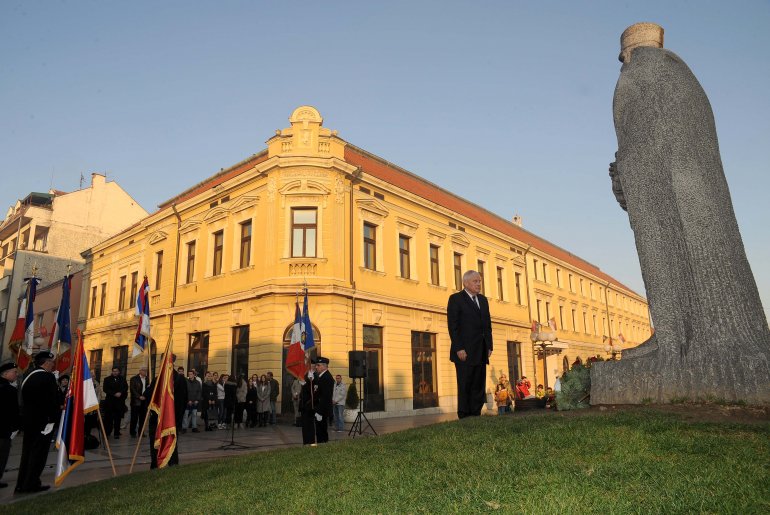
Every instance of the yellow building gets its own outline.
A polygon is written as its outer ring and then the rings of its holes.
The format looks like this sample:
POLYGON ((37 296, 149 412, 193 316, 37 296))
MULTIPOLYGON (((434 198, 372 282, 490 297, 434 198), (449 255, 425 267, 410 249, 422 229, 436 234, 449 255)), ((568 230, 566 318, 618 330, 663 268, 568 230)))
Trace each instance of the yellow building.
MULTIPOLYGON (((366 383, 367 411, 386 416, 415 412, 455 411, 455 366, 450 362, 445 310, 448 296, 460 287, 461 272, 473 268, 483 273, 485 294, 490 300, 495 348, 487 373, 490 391, 502 372, 543 382, 545 372, 551 385, 566 363, 607 352, 611 340, 619 351, 618 333, 624 334, 626 347, 637 345, 651 334, 646 300, 585 261, 487 211, 339 138, 335 132, 323 127, 319 112, 305 105, 292 112, 289 128, 277 131, 264 150, 175 196, 138 224, 88 250, 80 316, 93 369, 116 364, 134 374, 143 358, 130 359, 136 325, 133 313, 135 286, 146 273, 151 287, 152 332, 160 355, 171 331, 178 366, 258 375, 270 370, 280 375, 298 294, 306 283, 318 350, 331 360, 331 371, 347 376, 349 350, 367 350, 369 373, 366 383), (555 319, 560 340, 549 349, 546 367, 530 340, 531 320, 555 319)), ((281 394, 286 408, 289 377, 284 371, 281 394)))

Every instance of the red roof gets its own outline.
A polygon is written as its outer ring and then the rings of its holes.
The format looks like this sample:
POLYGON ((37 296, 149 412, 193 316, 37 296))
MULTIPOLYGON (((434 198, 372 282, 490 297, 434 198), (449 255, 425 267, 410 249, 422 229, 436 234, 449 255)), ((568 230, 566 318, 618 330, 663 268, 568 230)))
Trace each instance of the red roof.
POLYGON ((595 266, 573 254, 496 215, 485 209, 455 195, 434 184, 348 143, 345 149, 345 162, 361 167, 364 172, 414 194, 527 244, 562 261, 581 269, 630 292, 635 292, 595 266))

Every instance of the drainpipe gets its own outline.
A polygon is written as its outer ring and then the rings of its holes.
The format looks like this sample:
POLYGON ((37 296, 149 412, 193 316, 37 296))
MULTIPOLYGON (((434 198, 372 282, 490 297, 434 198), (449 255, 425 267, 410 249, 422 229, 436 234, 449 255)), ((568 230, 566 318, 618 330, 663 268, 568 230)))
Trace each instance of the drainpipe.
MULTIPOLYGON (((525 265, 524 269, 525 281, 525 287, 528 309, 531 318, 531 313, 532 305, 530 301, 530 292, 528 270, 527 254, 531 249, 533 245, 529 245, 525 251, 523 256, 524 256, 525 265)), ((532 346, 533 352, 533 374, 534 384, 537 385, 537 370, 536 353, 534 350, 534 345, 532 346)), ((545 363, 545 350, 544 353, 544 370, 547 365, 545 363)))
POLYGON ((359 166, 351 176, 350 185, 351 183, 349 210, 349 274, 350 286, 353 291, 351 295, 352 317, 352 350, 356 350, 357 331, 356 308, 356 299, 355 295, 356 285, 354 277, 354 187, 361 179, 364 170, 359 166))
POLYGON ((182 220, 175 203, 170 206, 177 220, 177 228, 176 243, 174 265, 174 276, 172 291, 171 309, 169 313, 169 338, 172 338, 173 334, 173 309, 176 303, 178 283, 179 261, 180 244, 181 236, 180 231, 182 220))

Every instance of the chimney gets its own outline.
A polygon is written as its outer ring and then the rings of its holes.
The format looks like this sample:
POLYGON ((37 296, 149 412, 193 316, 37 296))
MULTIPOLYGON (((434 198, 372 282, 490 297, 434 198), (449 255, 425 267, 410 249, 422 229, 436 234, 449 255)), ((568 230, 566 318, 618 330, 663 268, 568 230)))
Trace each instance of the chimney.
POLYGON ((523 227, 522 222, 522 217, 519 215, 517 214, 512 217, 511 222, 515 225, 520 226, 518 227, 523 227))
POLYGON ((94 188, 97 186, 103 186, 106 182, 106 175, 104 174, 96 173, 92 173, 91 187, 94 188))

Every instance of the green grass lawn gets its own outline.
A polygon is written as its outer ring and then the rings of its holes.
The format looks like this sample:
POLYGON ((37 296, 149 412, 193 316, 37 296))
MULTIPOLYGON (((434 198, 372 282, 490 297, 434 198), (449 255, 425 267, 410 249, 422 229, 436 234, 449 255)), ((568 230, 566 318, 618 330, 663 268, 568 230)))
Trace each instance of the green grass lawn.
POLYGON ((674 414, 663 414, 651 408, 628 411, 611 411, 581 415, 546 414, 524 417, 480 417, 377 437, 363 438, 312 448, 308 447, 259 453, 209 462, 144 472, 71 488, 0 508, 3 513, 187 513, 386 513, 437 512, 574 513, 770 513, 770 423, 745 425, 721 423, 690 423, 674 414))

